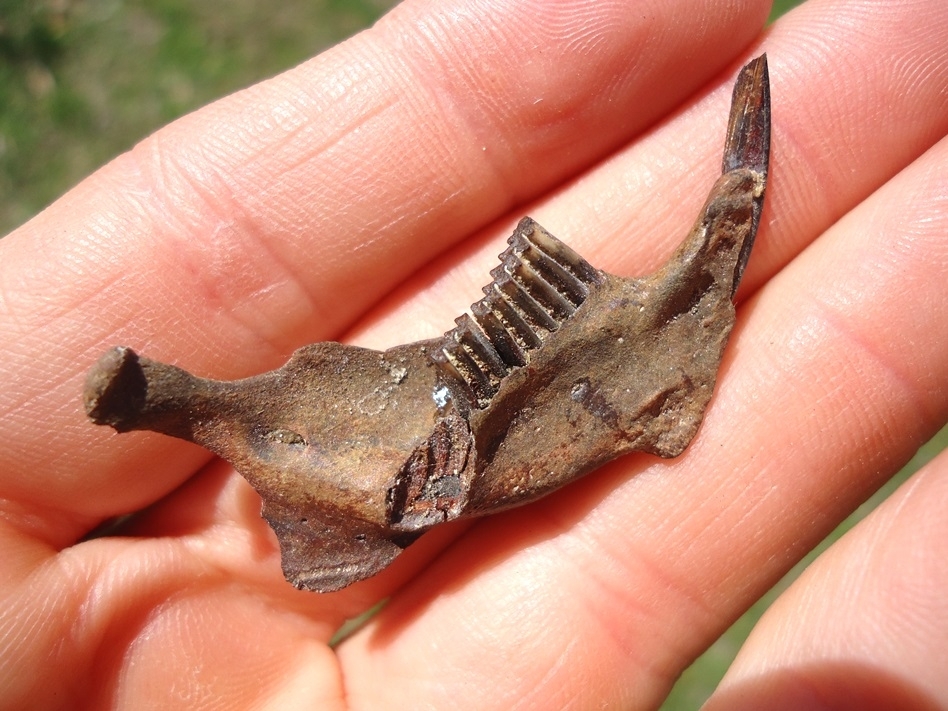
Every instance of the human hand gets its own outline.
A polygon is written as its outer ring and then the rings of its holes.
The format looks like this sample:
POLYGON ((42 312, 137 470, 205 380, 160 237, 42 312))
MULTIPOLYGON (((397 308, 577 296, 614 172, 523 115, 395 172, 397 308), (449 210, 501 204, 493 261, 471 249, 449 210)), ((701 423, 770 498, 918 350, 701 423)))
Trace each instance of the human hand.
MULTIPOLYGON (((0 244, 0 391, 3 600, 0 697, 7 708, 288 708, 648 708, 658 705, 679 672, 787 569, 912 454, 946 419, 945 279, 948 274, 947 14, 938 3, 811 2, 758 38, 768 8, 764 2, 559 3, 408 1, 372 30, 294 70, 179 120, 95 174, 0 244), (295 591, 281 577, 275 537, 258 515, 260 499, 229 466, 178 440, 140 433, 118 437, 85 421, 78 398, 84 373, 104 348, 122 342, 203 375, 232 379, 276 367, 300 344, 334 338, 379 348, 440 334, 473 299, 516 219, 528 213, 597 266, 618 274, 643 274, 660 264, 685 234, 719 168, 732 76, 741 62, 765 50, 769 55, 773 112, 771 177, 763 222, 739 295, 739 318, 705 422, 688 451, 675 461, 629 456, 529 507, 428 533, 379 576, 328 596, 295 591), (339 624, 385 598, 390 602, 369 624, 333 650, 327 644, 339 624), (82 540, 105 519, 141 510, 116 536, 82 540)), ((812 569, 765 618, 711 705, 716 708, 770 708, 814 689, 824 701, 857 688, 875 700, 948 703, 942 663, 948 644, 943 555, 948 459, 944 455, 812 569)))

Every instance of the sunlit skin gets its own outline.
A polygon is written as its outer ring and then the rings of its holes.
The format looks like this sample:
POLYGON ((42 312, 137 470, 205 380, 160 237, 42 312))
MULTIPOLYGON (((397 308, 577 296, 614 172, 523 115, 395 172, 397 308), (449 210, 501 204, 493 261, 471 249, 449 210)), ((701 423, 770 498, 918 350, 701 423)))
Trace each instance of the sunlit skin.
MULTIPOLYGON (((769 5, 763 1, 655 0, 650 2, 407 0, 373 29, 295 69, 180 119, 95 173, 0 245, 0 708, 643 709, 658 707, 679 673, 798 559, 895 471, 948 419, 948 51, 948 14, 940 0, 810 1, 763 32, 769 5), (537 503, 471 524, 451 524, 421 538, 380 575, 328 596, 294 590, 281 575, 276 539, 259 514, 260 497, 230 467, 195 446, 148 432, 120 436, 87 423, 79 397, 85 372, 104 349, 121 342, 210 377, 231 379, 278 367, 299 345, 332 338, 375 348, 440 335, 473 300, 517 220, 528 213, 596 265, 620 275, 646 275, 665 260, 687 231, 717 173, 732 81, 739 66, 765 50, 769 58, 773 117, 770 181, 761 227, 739 293, 738 319, 706 417, 692 446, 675 461, 631 455, 537 503), (342 622, 387 597, 390 602, 369 624, 334 649, 327 644, 342 622), (85 540, 104 520, 137 511, 114 535, 85 540)), ((831 550, 765 615, 710 705, 714 709, 804 707, 946 709, 948 457, 942 455, 831 550)))

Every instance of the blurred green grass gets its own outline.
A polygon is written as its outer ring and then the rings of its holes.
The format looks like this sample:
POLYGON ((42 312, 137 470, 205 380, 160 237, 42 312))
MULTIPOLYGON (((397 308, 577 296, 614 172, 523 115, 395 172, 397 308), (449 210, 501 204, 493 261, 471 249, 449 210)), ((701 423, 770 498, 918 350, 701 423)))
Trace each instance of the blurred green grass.
POLYGON ((221 96, 292 67, 377 20, 396 0, 285 0, 275 3, 253 0, 0 0, 0 236, 20 225, 88 174, 167 122, 221 96))
POLYGON ((805 0, 773 0, 772 8, 769 18, 769 22, 773 22, 779 17, 800 4, 805 0))
MULTIPOLYGON (((214 99, 289 68, 372 23, 397 0, 286 0, 276 3, 251 0, 0 0, 0 237, 20 225, 92 171, 162 125, 214 99)), ((780 13, 800 0, 777 0, 773 13, 780 13)))
MULTIPOLYGON (((162 125, 211 100, 289 68, 372 23, 396 0, 284 0, 279 3, 249 0, 0 0, 0 236, 22 223, 93 170, 162 125)), ((661 709, 671 711, 698 708, 713 690, 759 616, 815 556, 861 519, 928 459, 948 445, 947 427, 899 474, 842 525, 737 622, 685 672, 661 709)), ((771 20, 799 4, 801 0, 775 0, 771 20)))

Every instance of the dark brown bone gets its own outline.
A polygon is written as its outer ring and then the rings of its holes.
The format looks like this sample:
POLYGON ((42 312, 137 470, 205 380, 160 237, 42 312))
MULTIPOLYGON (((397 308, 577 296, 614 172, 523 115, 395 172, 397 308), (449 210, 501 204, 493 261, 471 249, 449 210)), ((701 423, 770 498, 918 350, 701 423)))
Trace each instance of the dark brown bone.
POLYGON ((148 429, 197 442, 231 462, 263 497, 263 515, 279 537, 285 577, 297 587, 320 591, 336 590, 379 571, 422 532, 443 521, 489 513, 530 502, 626 452, 641 451, 671 458, 681 453, 694 436, 710 398, 723 350, 736 317, 732 301, 748 258, 760 218, 768 166, 770 115, 766 58, 762 55, 743 68, 735 85, 721 175, 691 232, 668 263, 651 276, 635 280, 600 272, 527 217, 520 222, 482 299, 443 337, 378 352, 330 342, 301 347, 282 369, 227 383, 198 378, 174 366, 151 361, 122 346, 106 353, 89 373, 83 398, 90 419, 122 431, 148 429))

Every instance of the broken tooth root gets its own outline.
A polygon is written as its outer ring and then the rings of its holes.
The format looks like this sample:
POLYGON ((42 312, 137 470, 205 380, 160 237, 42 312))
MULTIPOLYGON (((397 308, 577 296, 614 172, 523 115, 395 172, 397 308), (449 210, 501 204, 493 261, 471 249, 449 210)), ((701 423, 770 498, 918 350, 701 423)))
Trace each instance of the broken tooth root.
POLYGON ((538 347, 570 317, 588 296, 590 287, 603 281, 604 276, 570 248, 551 235, 530 218, 524 218, 508 241, 508 247, 500 256, 500 264, 490 273, 494 280, 483 289, 485 297, 471 306, 471 315, 464 314, 456 320, 457 327, 446 333, 440 346, 431 356, 451 391, 472 408, 485 409, 498 390, 501 382, 512 370, 528 364, 530 351, 538 347))
POLYGON ((456 414, 452 414, 438 421, 428 439, 418 446, 399 471, 386 495, 386 516, 390 526, 396 531, 421 531, 434 525, 460 516, 467 505, 473 471, 468 467, 473 441, 468 421, 456 414))

